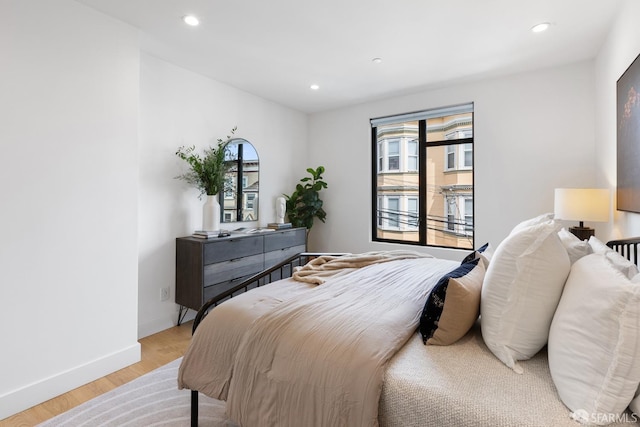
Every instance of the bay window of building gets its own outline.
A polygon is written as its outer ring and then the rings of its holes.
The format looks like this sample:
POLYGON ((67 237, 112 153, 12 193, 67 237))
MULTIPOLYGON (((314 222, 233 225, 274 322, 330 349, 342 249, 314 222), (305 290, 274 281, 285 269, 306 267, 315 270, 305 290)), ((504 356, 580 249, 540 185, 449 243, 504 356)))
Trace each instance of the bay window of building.
POLYGON ((374 240, 466 249, 473 248, 474 225, 473 210, 473 103, 406 114, 372 119, 372 189, 372 235, 374 240))

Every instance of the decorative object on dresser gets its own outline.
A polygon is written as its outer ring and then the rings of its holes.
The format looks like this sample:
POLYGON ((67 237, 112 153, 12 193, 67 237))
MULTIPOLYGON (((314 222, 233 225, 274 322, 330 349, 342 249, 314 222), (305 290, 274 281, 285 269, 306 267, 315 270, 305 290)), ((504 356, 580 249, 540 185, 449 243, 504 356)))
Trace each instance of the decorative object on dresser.
POLYGON ((227 136, 226 140, 218 139, 217 146, 204 149, 204 157, 195 152, 195 146, 186 147, 182 146, 176 151, 176 155, 189 164, 190 170, 176 177, 183 180, 199 189, 201 193, 199 196, 206 195, 207 199, 203 206, 203 222, 202 229, 206 231, 214 231, 219 229, 220 219, 220 205, 218 199, 219 193, 225 189, 225 180, 226 172, 232 167, 231 158, 227 145, 237 128, 235 126, 231 131, 231 135, 227 136))
POLYGON ((226 291, 255 274, 305 250, 306 233, 304 228, 291 228, 283 230, 272 230, 268 233, 244 233, 218 238, 181 237, 176 239, 176 293, 175 302, 180 305, 177 325, 181 323, 188 309, 198 310, 206 301, 226 291))
POLYGON ((290 223, 270 223, 266 226, 270 229, 275 229, 275 230, 292 228, 292 224, 290 223))
POLYGON ((605 222, 609 221, 610 201, 610 191, 607 189, 583 188, 557 188, 555 191, 554 203, 555 219, 565 220, 579 221, 579 227, 570 227, 569 231, 575 235, 581 240, 585 240, 594 235, 594 230, 588 227, 584 227, 584 221, 601 222, 605 222))
POLYGON ((197 230, 192 235, 193 237, 206 239, 216 237, 218 237, 220 233, 219 231, 215 231, 197 230))
POLYGON ((275 210, 276 212, 276 219, 275 223, 279 224, 283 224, 284 223, 284 219, 286 212, 286 199, 282 196, 280 196, 276 198, 275 210))
POLYGON ((312 176, 302 178, 291 195, 284 195, 286 199, 286 212, 290 222, 295 227, 304 227, 310 230, 316 217, 325 223, 326 213, 323 208, 323 202, 320 198, 319 194, 321 190, 327 188, 327 183, 323 181, 322 175, 325 171, 324 166, 319 166, 315 169, 311 168, 307 168, 307 172, 312 176))

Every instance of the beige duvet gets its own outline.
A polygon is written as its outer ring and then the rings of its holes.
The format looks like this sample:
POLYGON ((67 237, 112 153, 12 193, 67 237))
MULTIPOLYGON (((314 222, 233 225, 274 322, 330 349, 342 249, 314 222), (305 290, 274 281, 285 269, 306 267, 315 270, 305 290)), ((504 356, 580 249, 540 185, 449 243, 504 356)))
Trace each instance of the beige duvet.
POLYGON ((378 262, 330 278, 322 277, 326 282, 317 286, 288 279, 259 288, 223 303, 209 314, 197 330, 182 363, 179 374, 179 387, 197 390, 212 397, 227 400, 227 413, 231 420, 245 427, 260 426, 378 426, 378 406, 386 363, 405 343, 415 331, 424 302, 430 290, 441 276, 456 267, 456 262, 432 258, 414 257, 409 259, 378 262))

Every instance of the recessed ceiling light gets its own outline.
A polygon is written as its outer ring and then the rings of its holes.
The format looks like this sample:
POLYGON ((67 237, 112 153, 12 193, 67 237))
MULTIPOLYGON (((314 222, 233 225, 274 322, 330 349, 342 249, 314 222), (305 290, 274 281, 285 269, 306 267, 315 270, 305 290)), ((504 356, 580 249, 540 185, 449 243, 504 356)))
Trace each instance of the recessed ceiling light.
POLYGON ((310 87, 311 90, 319 90, 320 86, 319 88, 319 85, 315 84, 311 84, 310 87))
POLYGON ((182 19, 187 25, 194 26, 198 26, 199 24, 199 20, 196 16, 192 15, 184 15, 182 19))
POLYGON ((535 33, 538 33, 546 31, 550 26, 550 23, 548 22, 545 22, 537 24, 531 28, 531 31, 535 33))
POLYGON ((378 57, 372 59, 372 62, 378 64, 382 62, 382 58, 378 57))

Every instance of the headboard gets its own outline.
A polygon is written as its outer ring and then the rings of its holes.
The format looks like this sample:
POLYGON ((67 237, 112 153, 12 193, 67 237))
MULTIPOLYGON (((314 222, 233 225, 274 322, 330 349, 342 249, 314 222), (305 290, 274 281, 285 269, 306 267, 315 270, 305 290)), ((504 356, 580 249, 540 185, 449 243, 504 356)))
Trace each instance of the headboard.
POLYGON ((611 240, 605 244, 627 258, 629 260, 633 262, 638 266, 638 247, 640 244, 640 237, 634 237, 636 238, 631 238, 615 240, 611 240))

